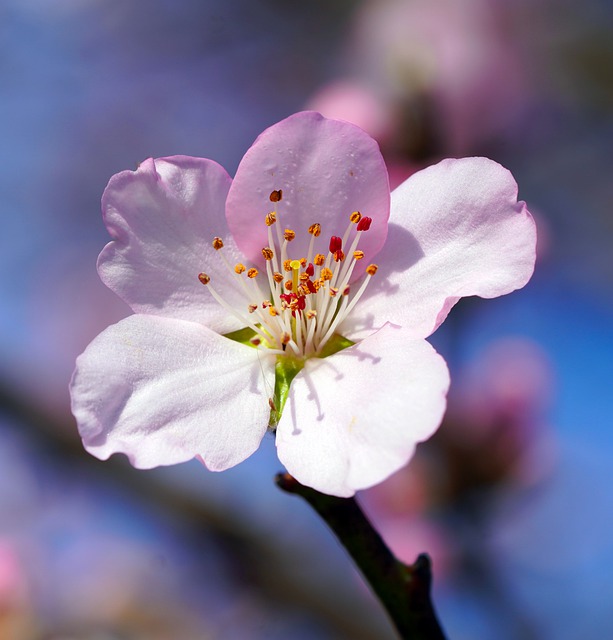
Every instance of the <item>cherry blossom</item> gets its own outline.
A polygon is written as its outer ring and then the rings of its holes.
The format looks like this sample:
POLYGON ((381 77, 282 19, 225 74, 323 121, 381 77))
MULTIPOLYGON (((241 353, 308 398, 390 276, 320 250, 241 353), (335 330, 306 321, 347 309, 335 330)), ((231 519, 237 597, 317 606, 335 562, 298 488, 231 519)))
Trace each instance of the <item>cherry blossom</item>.
POLYGON ((243 158, 233 181, 222 167, 211 160, 181 156, 145 160, 136 171, 124 171, 112 177, 102 198, 103 217, 112 239, 99 256, 98 268, 101 280, 130 306, 134 314, 101 332, 78 359, 71 385, 72 406, 86 450, 103 460, 117 452, 125 453, 135 467, 144 469, 199 458, 209 470, 222 471, 242 461, 257 449, 267 430, 275 431, 279 459, 298 481, 331 495, 346 496, 382 481, 409 462, 417 444, 431 436, 443 417, 450 378, 445 362, 425 339, 437 328, 460 297, 474 295, 491 298, 524 286, 532 274, 535 256, 535 226, 525 204, 517 201, 517 186, 508 170, 485 158, 445 160, 410 177, 390 195, 387 171, 376 142, 358 126, 302 111, 263 131, 243 158))

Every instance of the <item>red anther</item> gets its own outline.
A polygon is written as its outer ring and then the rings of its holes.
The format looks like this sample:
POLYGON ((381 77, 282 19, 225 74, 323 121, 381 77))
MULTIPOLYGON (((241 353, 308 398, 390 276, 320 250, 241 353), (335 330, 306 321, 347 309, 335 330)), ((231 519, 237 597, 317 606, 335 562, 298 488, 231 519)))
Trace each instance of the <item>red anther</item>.
POLYGON ((308 276, 311 277, 314 275, 314 265, 311 263, 309 263, 306 268, 305 271, 308 276))
POLYGON ((306 283, 307 286, 310 293, 316 293, 317 291, 317 290, 314 283, 310 280, 309 279, 306 283))
POLYGON ((330 240, 329 249, 330 253, 334 253, 341 250, 342 248, 342 240, 341 238, 336 236, 332 236, 330 240))
POLYGON ((297 299, 297 306, 300 311, 304 310, 306 306, 306 301, 304 296, 298 296, 297 299))
POLYGON ((362 217, 358 223, 357 226, 357 231, 367 231, 370 227, 372 222, 372 218, 368 217, 362 217))
POLYGON ((339 249, 340 250, 335 251, 334 254, 334 258, 335 262, 339 262, 344 260, 345 256, 343 251, 339 249))

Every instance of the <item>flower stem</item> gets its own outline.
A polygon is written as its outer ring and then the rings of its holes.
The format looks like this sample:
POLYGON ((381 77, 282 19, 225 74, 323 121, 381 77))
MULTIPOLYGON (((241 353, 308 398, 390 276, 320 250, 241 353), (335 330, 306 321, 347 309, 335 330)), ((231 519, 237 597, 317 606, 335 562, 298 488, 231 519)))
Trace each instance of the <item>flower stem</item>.
POLYGON ((396 559, 378 533, 373 527, 354 498, 340 498, 323 494, 311 488, 303 486, 289 474, 284 473, 276 475, 275 482, 283 491, 303 497, 328 525, 351 556, 387 611, 401 637, 406 640, 446 640, 430 599, 431 575, 431 562, 428 554, 420 554, 413 565, 407 565, 396 559))

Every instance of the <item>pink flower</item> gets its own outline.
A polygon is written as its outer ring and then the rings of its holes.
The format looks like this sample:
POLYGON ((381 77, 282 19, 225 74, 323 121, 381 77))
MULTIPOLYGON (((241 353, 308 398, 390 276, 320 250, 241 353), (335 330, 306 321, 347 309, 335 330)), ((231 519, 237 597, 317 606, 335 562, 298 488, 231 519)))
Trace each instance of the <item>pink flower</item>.
POLYGON ((72 405, 86 449, 101 460, 122 451, 138 469, 173 464, 197 457, 210 469, 221 472, 253 454, 270 425, 275 430, 279 459, 299 481, 331 495, 346 496, 379 482, 409 462, 417 443, 431 436, 443 417, 449 380, 445 362, 424 339, 433 332, 462 295, 498 296, 523 286, 532 275, 535 253, 535 226, 524 204, 516 201, 517 187, 509 172, 486 158, 446 160, 409 178, 390 197, 386 168, 375 141, 356 126, 303 111, 261 133, 240 164, 234 180, 214 161, 181 156, 145 161, 135 172, 125 171, 111 178, 103 197, 104 220, 113 239, 101 253, 98 265, 101 280, 129 304, 135 314, 104 330, 79 357, 71 385, 72 405))

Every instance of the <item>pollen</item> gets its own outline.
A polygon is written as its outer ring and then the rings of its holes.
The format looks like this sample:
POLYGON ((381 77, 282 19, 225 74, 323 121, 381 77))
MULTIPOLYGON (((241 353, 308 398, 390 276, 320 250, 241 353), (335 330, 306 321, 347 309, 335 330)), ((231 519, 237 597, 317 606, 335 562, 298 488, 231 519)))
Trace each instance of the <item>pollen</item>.
POLYGON ((257 269, 255 268, 250 268, 247 273, 248 277, 252 279, 256 277, 258 274, 259 273, 257 269))
POLYGON ((364 258, 364 252, 360 250, 357 250, 353 252, 353 256, 355 260, 360 260, 364 258))
POLYGON ((277 316, 279 315, 279 311, 273 306, 269 306, 268 309, 270 315, 273 316, 277 316))
POLYGON ((328 268, 323 268, 320 273, 320 278, 321 276, 322 280, 327 281, 331 280, 333 276, 333 272, 328 268))
POLYGON ((269 198, 271 202, 275 202, 274 203, 278 202, 282 200, 283 192, 282 190, 273 190, 270 194, 269 198))
POLYGON ((317 266, 321 266, 324 264, 325 260, 325 255, 321 254, 316 254, 313 260, 314 264, 317 266))
POLYGON ((241 274, 245 272, 246 268, 242 263, 237 263, 234 267, 234 269, 235 273, 240 275, 241 274))
POLYGON ((284 284, 284 288, 289 291, 292 291, 293 287, 293 284, 292 280, 288 280, 290 279, 286 280, 284 284))
POLYGON ((378 269, 378 265, 374 264, 370 264, 366 269, 366 271, 370 276, 374 276, 376 273, 378 269))
POLYGON ((292 270, 291 263, 292 261, 288 259, 283 261, 283 267, 284 271, 288 272, 292 270))
POLYGON ((219 237, 215 237, 212 242, 212 245, 215 250, 220 250, 224 245, 223 240, 219 237))
POLYGON ((274 254, 271 248, 267 247, 266 247, 262 249, 262 254, 265 260, 269 261, 273 259, 274 255, 274 254))
POLYGON ((275 282, 275 283, 279 284, 283 281, 284 277, 281 273, 277 272, 274 272, 273 274, 273 278, 275 282))
POLYGON ((321 224, 317 223, 313 223, 308 229, 308 233, 315 237, 319 237, 321 233, 321 224))
POLYGON ((210 277, 205 273, 200 273, 198 276, 198 277, 200 281, 203 285, 207 285, 210 281, 210 277))
POLYGON ((360 221, 361 217, 362 217, 360 212, 358 211, 354 211, 350 216, 350 221, 355 224, 356 224, 360 221))
POLYGON ((266 226, 272 226, 276 221, 276 216, 275 212, 269 212, 265 217, 265 222, 266 226))
POLYGON ((294 239, 296 235, 295 231, 294 231, 290 229, 285 229, 284 234, 284 239, 289 242, 290 242, 294 239))

